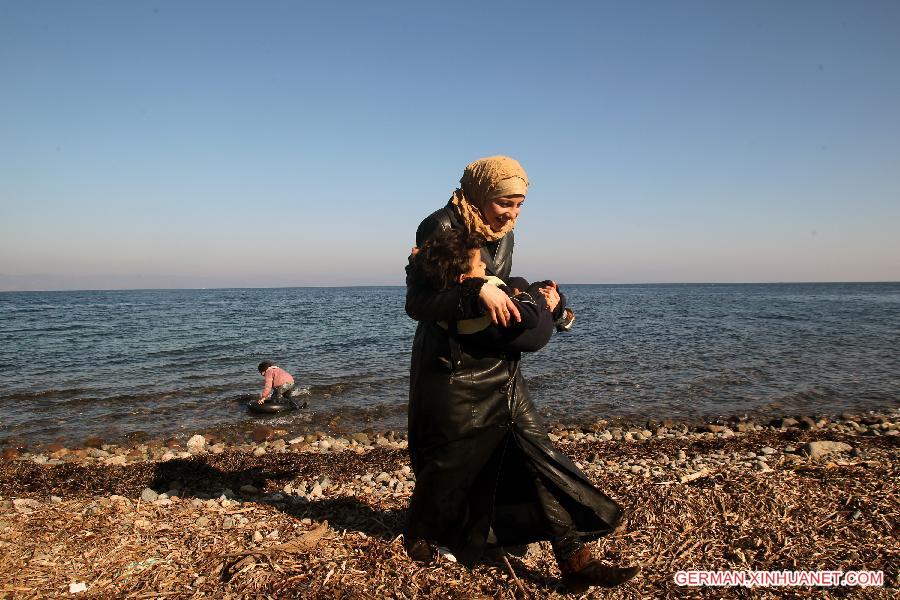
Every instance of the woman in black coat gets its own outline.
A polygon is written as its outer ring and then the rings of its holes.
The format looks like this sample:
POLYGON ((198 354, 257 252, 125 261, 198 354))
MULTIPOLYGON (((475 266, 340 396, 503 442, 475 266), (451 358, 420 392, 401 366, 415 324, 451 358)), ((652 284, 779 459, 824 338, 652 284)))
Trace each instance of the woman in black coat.
MULTIPOLYGON (((408 512, 405 540, 409 554, 419 560, 431 559, 435 545, 447 546, 464 565, 478 561, 489 542, 500 547, 550 539, 566 585, 574 592, 592 585, 616 585, 634 576, 638 569, 607 567, 592 557, 585 543, 611 531, 622 517, 619 507, 589 481, 570 459, 553 446, 531 400, 519 366, 520 352, 469 347, 436 322, 469 319, 488 313, 501 326, 518 317, 514 304, 500 289, 474 277, 440 292, 418 285, 408 266, 406 310, 418 323, 411 359, 409 412, 409 453, 417 481, 408 512)), ((528 188, 528 177, 517 161, 507 157, 491 157, 470 163, 448 204, 423 220, 416 234, 417 247, 440 231, 462 228, 487 240, 480 251, 488 274, 507 280, 511 269, 513 242, 512 230, 528 188)))

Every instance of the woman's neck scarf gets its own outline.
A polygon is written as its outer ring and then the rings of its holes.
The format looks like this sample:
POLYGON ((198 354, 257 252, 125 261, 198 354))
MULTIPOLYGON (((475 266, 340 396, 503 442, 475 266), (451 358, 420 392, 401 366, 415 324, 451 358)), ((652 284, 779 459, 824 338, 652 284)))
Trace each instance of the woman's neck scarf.
POLYGON ((504 156, 496 156, 476 160, 467 166, 460 181, 461 187, 455 190, 450 200, 455 207, 470 233, 482 235, 488 243, 502 238, 515 227, 515 220, 508 220, 500 231, 494 231, 486 221, 480 209, 489 202, 500 197, 514 195, 526 195, 529 182, 525 172, 517 160, 504 156))

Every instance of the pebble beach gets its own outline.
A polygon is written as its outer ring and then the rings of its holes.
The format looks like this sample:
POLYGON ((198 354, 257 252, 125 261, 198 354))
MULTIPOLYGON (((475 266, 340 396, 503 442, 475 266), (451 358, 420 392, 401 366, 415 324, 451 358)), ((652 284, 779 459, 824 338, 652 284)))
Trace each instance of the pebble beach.
MULTIPOLYGON (((567 598, 548 543, 496 551, 471 570, 442 557, 427 566, 408 559, 401 535, 405 508, 416 481, 408 465, 405 436, 397 432, 292 435, 289 431, 259 425, 242 440, 222 440, 200 432, 185 439, 152 440, 133 446, 111 445, 93 437, 82 447, 5 448, 0 463, 0 597, 270 598, 567 598)), ((640 576, 614 590, 591 589, 587 597, 633 598, 673 596, 710 597, 895 597, 897 583, 898 482, 900 478, 900 410, 818 417, 786 416, 758 422, 736 418, 716 423, 661 421, 623 423, 602 421, 576 426, 552 425, 549 436, 599 486, 626 509, 626 525, 596 543, 595 554, 613 562, 643 565, 640 576), (675 572, 687 570, 882 570, 883 586, 762 588, 682 587, 673 582, 675 572)))

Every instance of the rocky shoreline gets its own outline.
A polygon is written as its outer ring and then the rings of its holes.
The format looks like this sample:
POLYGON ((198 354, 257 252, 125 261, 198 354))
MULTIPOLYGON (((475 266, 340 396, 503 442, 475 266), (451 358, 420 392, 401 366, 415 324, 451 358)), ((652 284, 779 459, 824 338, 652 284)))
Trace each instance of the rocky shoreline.
MULTIPOLYGON (((0 463, 0 597, 41 597, 77 594, 82 597, 396 597, 564 597, 550 549, 545 542, 515 551, 508 564, 497 555, 470 570, 444 560, 425 567, 406 558, 400 535, 406 503, 416 483, 407 460, 405 435, 397 432, 293 435, 287 431, 259 425, 243 440, 221 440, 209 434, 123 446, 89 438, 84 447, 5 448, 0 463)), ((550 436, 603 489, 627 509, 627 526, 597 543, 597 554, 615 562, 642 563, 643 574, 619 590, 590 592, 603 597, 657 597, 672 593, 716 597, 735 594, 735 588, 678 588, 673 581, 675 571, 689 569, 883 570, 884 588, 769 588, 752 590, 754 597, 889 596, 895 593, 900 469, 900 410, 857 415, 781 417, 760 422, 739 419, 718 423, 689 423, 666 420, 637 423, 598 422, 578 427, 552 426, 550 436)))

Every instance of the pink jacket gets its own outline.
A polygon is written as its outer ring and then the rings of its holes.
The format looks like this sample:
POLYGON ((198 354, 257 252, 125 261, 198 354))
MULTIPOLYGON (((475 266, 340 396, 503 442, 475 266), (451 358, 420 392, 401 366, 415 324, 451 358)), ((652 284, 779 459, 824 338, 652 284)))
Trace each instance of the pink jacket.
POLYGON ((263 374, 265 381, 264 389, 261 394, 261 398, 265 398, 271 393, 273 389, 281 386, 287 383, 294 383, 293 377, 286 371, 276 366, 270 366, 263 374))

